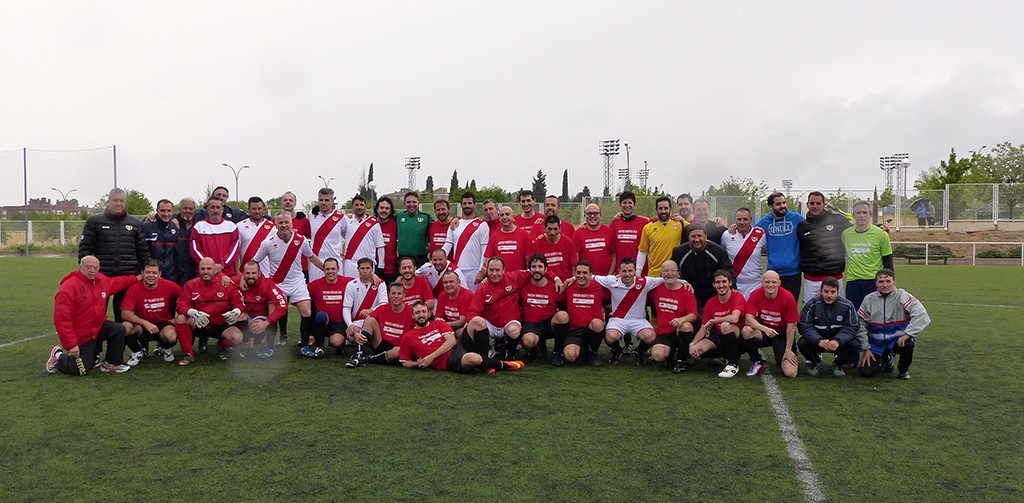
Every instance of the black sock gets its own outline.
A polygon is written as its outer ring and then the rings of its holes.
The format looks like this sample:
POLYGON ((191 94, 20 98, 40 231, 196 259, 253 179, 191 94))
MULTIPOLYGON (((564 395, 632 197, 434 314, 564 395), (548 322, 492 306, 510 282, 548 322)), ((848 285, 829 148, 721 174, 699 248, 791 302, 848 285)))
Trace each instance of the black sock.
POLYGON ((319 347, 323 347, 326 333, 326 323, 321 324, 314 321, 311 325, 312 327, 312 333, 314 341, 314 346, 319 347))
POLYGON ((387 351, 385 351, 369 356, 366 360, 367 362, 379 364, 386 364, 390 363, 387 357, 387 351))
POLYGON ((142 351, 142 347, 139 340, 137 336, 132 335, 125 338, 125 344, 133 353, 142 351))
POLYGON ((312 330, 313 320, 311 316, 301 316, 300 319, 300 339, 303 344, 304 345, 308 344, 310 336, 312 335, 312 330))
POLYGON ((278 329, 281 338, 288 338, 288 332, 287 328, 288 324, 288 311, 289 310, 285 309, 285 314, 277 321, 278 329))
POLYGON ((589 351, 594 354, 598 353, 603 338, 602 334, 595 332, 591 330, 587 329, 585 335, 585 343, 589 351))
POLYGON ((554 346, 553 350, 555 353, 562 354, 564 350, 564 343, 569 331, 569 324, 555 324, 554 327, 554 346))
POLYGON ((489 351, 489 331, 486 329, 477 331, 473 334, 474 348, 474 352, 486 358, 489 351))
POLYGON ((621 354, 623 350, 622 343, 621 345, 620 341, 616 341, 608 345, 611 349, 613 354, 621 354))
POLYGON ((639 344, 636 347, 634 351, 641 354, 645 353, 647 350, 651 348, 650 344, 641 340, 639 344))

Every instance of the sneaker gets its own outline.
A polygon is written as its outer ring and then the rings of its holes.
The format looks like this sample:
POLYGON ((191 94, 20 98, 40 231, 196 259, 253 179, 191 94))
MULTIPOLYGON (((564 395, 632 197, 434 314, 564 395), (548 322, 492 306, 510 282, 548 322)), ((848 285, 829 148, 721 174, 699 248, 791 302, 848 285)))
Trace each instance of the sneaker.
POLYGON ((686 363, 682 360, 676 360, 674 364, 671 369, 673 373, 677 373, 677 374, 685 372, 687 367, 686 363))
POLYGON ((731 378, 738 374, 739 368, 737 365, 729 364, 728 363, 718 375, 718 377, 723 378, 731 378))
POLYGON ((238 357, 244 360, 250 351, 254 350, 255 346, 255 339, 250 339, 250 340, 241 344, 237 346, 238 352, 237 350, 238 357))
POLYGON ((145 358, 149 356, 149 350, 148 346, 149 344, 147 341, 146 345, 141 348, 141 352, 143 356, 143 358, 145 358))
POLYGON ((218 351, 218 359, 222 361, 227 361, 230 357, 231 352, 231 348, 227 347, 218 351))
POLYGON ((314 358, 314 348, 310 346, 302 346, 300 350, 300 355, 309 358, 314 358))
POLYGON ((287 343, 288 336, 282 334, 277 342, 277 346, 285 346, 287 343))
POLYGON ((623 350, 622 349, 622 354, 631 355, 635 354, 634 353, 634 349, 633 342, 634 341, 630 340, 626 342, 626 343, 623 350))
POLYGON ((617 365, 620 363, 620 359, 622 354, 622 350, 613 350, 609 360, 610 365, 617 365))
POLYGON ((485 373, 489 375, 493 375, 496 374, 497 370, 494 368, 490 368, 486 370, 485 373))
POLYGON ((100 371, 107 373, 111 372, 118 373, 122 373, 127 372, 131 370, 131 366, 123 364, 117 365, 111 364, 103 360, 100 365, 100 371))
POLYGON ((633 352, 632 356, 633 356, 635 366, 644 366, 646 362, 646 358, 644 354, 640 352, 633 352))
POLYGON ((552 353, 551 365, 557 367, 561 367, 565 365, 565 361, 564 356, 560 353, 552 353))
POLYGON ((597 352, 593 352, 588 354, 589 363, 594 367, 598 367, 602 366, 602 363, 597 352))
POLYGON ((195 355, 201 355, 207 352, 208 349, 207 344, 207 338, 204 337, 200 339, 197 347, 195 351, 195 355))
POLYGON ((157 347, 154 352, 157 355, 162 357, 165 362, 173 362, 175 359, 173 352, 170 348, 161 348, 157 347))
POLYGON ((94 360, 93 369, 99 368, 101 364, 101 360, 99 356, 98 354, 94 360))
POLYGON ((904 380, 910 380, 910 375, 908 371, 901 371, 903 372, 899 372, 898 377, 899 379, 904 380))
MULTIPOLYGON (((812 363, 806 370, 807 375, 813 377, 817 377, 819 376, 822 364, 820 363, 814 364, 812 363)), ((833 374, 835 371, 833 369, 833 374)))
POLYGON ((184 354, 178 362, 178 366, 187 366, 193 364, 195 360, 194 355, 190 354, 184 354))
POLYGON ((322 359, 324 356, 324 349, 320 347, 316 347, 313 352, 313 358, 318 359, 322 359))
POLYGON ((845 377, 846 374, 840 365, 833 364, 831 372, 833 377, 836 378, 840 378, 845 377))
POLYGON ((344 365, 349 368, 354 368, 365 365, 365 361, 363 359, 363 355, 361 352, 357 352, 357 353, 353 355, 351 359, 344 365))
POLYGON ((261 349, 258 354, 258 359, 263 360, 270 358, 273 354, 274 352, 272 348, 268 347, 261 349))
POLYGON ((54 346, 51 350, 47 363, 45 368, 48 373, 57 373, 57 365, 60 357, 63 353, 63 350, 61 346, 54 346))
POLYGON ((766 372, 766 366, 764 361, 759 360, 752 363, 750 368, 746 374, 747 377, 754 377, 758 375, 766 372))
POLYGON ((502 370, 509 371, 517 371, 523 369, 525 366, 524 362, 517 360, 507 360, 502 362, 504 364, 502 370))
POLYGON ((136 366, 146 356, 140 351, 138 352, 133 352, 130 357, 125 363, 126 365, 131 366, 136 366))

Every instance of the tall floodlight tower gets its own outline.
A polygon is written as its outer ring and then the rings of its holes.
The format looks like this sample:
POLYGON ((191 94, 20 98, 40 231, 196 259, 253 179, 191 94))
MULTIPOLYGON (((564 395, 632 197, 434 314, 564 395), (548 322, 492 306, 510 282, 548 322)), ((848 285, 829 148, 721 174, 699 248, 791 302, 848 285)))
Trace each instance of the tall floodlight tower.
POLYGON ((599 147, 600 154, 604 159, 604 186, 603 195, 607 197, 611 195, 611 188, 613 181, 613 173, 612 171, 613 159, 611 159, 619 153, 619 138, 612 140, 604 140, 599 143, 599 147))
POLYGON ((888 156, 880 156, 880 167, 885 175, 885 189, 890 190, 894 193, 898 192, 904 183, 906 168, 909 167, 909 153, 899 153, 888 156), (906 160, 906 167, 902 166, 906 160))
POLYGON ((647 161, 645 159, 644 163, 644 167, 639 171, 638 175, 641 185, 646 192, 647 189, 647 183, 649 176, 649 170, 647 161))
POLYGON ((405 169, 408 171, 408 188, 412 191, 416 191, 416 173, 420 168, 420 157, 406 157, 405 169))

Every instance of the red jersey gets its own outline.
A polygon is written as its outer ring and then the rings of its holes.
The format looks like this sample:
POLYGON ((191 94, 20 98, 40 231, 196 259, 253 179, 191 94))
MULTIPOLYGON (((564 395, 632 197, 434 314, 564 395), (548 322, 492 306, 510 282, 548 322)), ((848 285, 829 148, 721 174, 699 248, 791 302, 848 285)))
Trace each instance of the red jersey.
POLYGON ((602 224, 597 231, 592 230, 585 226, 574 233, 572 239, 577 248, 580 260, 588 260, 592 265, 592 272, 596 275, 615 275, 612 253, 614 253, 615 241, 614 234, 610 226, 602 224))
POLYGON ((531 323, 544 322, 550 320, 557 311, 557 305, 562 299, 562 295, 556 293, 554 281, 548 280, 545 286, 535 286, 532 281, 526 283, 520 291, 520 300, 522 305, 523 321, 531 323))
POLYGON ((575 244, 572 239, 563 234, 555 244, 550 243, 543 235, 532 243, 529 254, 538 253, 542 255, 546 258, 548 271, 556 277, 566 281, 572 278, 575 266, 578 261, 578 253, 575 244))
POLYGON ((54 300, 53 322, 63 348, 68 349, 95 340, 102 325, 106 320, 107 306, 109 296, 126 289, 138 280, 135 276, 108 277, 100 272, 92 281, 77 269, 63 278, 54 300))
MULTIPOLYGON (((288 310, 287 298, 273 281, 261 276, 255 286, 247 288, 241 295, 245 306, 243 310, 251 319, 259 316, 266 317, 269 324, 276 323, 288 310), (275 308, 270 310, 271 303, 275 308)), ((241 277, 235 277, 236 283, 243 281, 241 277)))
POLYGON ((423 300, 421 301, 433 300, 434 298, 430 284, 425 278, 413 275, 413 286, 404 288, 404 301, 407 306, 410 306, 417 301, 423 300))
POLYGON ((785 334, 786 326, 790 323, 796 323, 800 321, 800 316, 794 296, 783 288, 779 287, 776 299, 769 299, 765 296, 763 288, 756 288, 750 295, 745 304, 744 314, 750 314, 761 324, 772 328, 781 334, 785 334))
POLYGON ((473 293, 465 287, 461 287, 456 295, 455 299, 451 299, 448 293, 443 291, 439 294, 435 305, 436 317, 446 322, 453 322, 464 316, 468 319, 468 314, 473 298, 473 293))
MULTIPOLYGON (((292 225, 293 231, 302 235, 307 238, 312 239, 310 222, 304 214, 301 217, 295 216, 292 221, 292 225)), ((304 255, 301 260, 302 264, 302 269, 307 272, 308 269, 308 260, 304 255)))
POLYGON ((435 220, 428 225, 427 235, 428 243, 428 257, 434 250, 443 248, 451 222, 451 218, 446 222, 442 222, 435 220))
POLYGON ((325 312, 332 323, 340 323, 344 321, 343 310, 344 295, 347 284, 355 278, 338 275, 336 282, 332 286, 325 277, 310 282, 307 286, 310 296, 314 303, 318 312, 325 312))
POLYGON ((543 233, 545 215, 541 213, 535 212, 532 218, 527 218, 520 214, 515 215, 514 220, 514 224, 525 233, 530 240, 538 234, 538 232, 543 233))
POLYGON ((574 282, 565 290, 566 310, 569 317, 571 330, 585 327, 594 319, 604 319, 604 310, 602 304, 605 295, 606 289, 594 281, 590 281, 587 287, 580 287, 578 283, 574 282))
POLYGON ((742 295, 737 291, 732 291, 729 300, 722 304, 720 297, 717 294, 707 301, 703 310, 702 325, 715 318, 719 318, 731 315, 733 311, 740 311, 740 317, 735 326, 743 327, 743 315, 745 307, 745 301, 742 295))
POLYGON ((499 257, 503 259, 507 270, 523 270, 527 269, 529 239, 526 233, 521 229, 517 228, 511 232, 507 233, 503 231, 499 229, 491 232, 485 253, 485 257, 499 257))
MULTIPOLYGON (((426 327, 415 327, 404 334, 401 339, 399 354, 399 361, 407 362, 426 357, 433 353, 445 343, 444 333, 454 333, 452 328, 444 322, 439 320, 434 320, 427 323, 426 327)), ((429 367, 440 370, 447 370, 447 360, 451 352, 451 349, 433 360, 429 367)))
POLYGON ((638 254, 638 249, 642 230, 645 225, 651 221, 648 218, 634 214, 634 218, 625 221, 621 216, 614 218, 609 226, 613 232, 614 242, 613 250, 616 256, 616 262, 628 257, 636 261, 638 254))
POLYGON ((502 280, 495 284, 488 277, 479 285, 475 293, 467 318, 481 316, 493 325, 499 327, 503 327, 511 321, 520 319, 519 302, 519 291, 530 280, 530 273, 526 271, 515 271, 505 270, 502 280))
POLYGON ((657 334, 672 334, 677 330, 670 323, 673 319, 685 316, 689 314, 697 315, 697 305, 695 295, 683 287, 670 291, 663 283, 647 295, 654 305, 657 319, 657 334))
POLYGON ((396 219, 390 218, 386 223, 378 220, 378 224, 381 230, 384 242, 384 255, 383 264, 378 264, 378 267, 383 269, 384 274, 393 274, 397 272, 397 234, 398 228, 396 219))
MULTIPOLYGON (((561 237, 566 238, 571 240, 576 229, 572 223, 566 220, 560 220, 560 230, 561 237)), ((542 215, 540 218, 539 225, 536 225, 531 229, 533 238, 543 238, 545 234, 545 226, 544 219, 546 216, 542 215)))
POLYGON ((395 346, 399 346, 403 334, 415 327, 415 324, 412 318, 411 309, 408 305, 403 305, 402 311, 395 313, 389 302, 376 308, 371 315, 379 324, 381 332, 382 340, 395 346))
POLYGON ((502 225, 499 219, 495 218, 494 220, 484 220, 487 224, 489 228, 490 235, 492 235, 496 232, 501 231, 502 225))
POLYGON ((174 313, 174 300, 182 295, 182 288, 174 282, 161 278, 153 290, 148 289, 144 283, 140 282, 131 285, 127 290, 124 298, 120 307, 121 310, 131 311, 144 320, 156 324, 171 320, 174 313))
POLYGON ((209 283, 198 277, 190 280, 183 286, 183 293, 177 300, 177 313, 187 315, 188 310, 193 308, 208 314, 210 325, 226 325, 223 314, 233 309, 243 311, 245 307, 236 285, 230 284, 226 287, 222 285, 221 279, 223 275, 218 274, 209 283))
POLYGON ((191 243, 191 256, 197 266, 201 259, 209 257, 216 263, 223 266, 223 273, 231 276, 235 274, 235 264, 238 254, 239 235, 236 224, 227 220, 222 220, 215 225, 207 219, 202 219, 194 225, 190 235, 191 243))

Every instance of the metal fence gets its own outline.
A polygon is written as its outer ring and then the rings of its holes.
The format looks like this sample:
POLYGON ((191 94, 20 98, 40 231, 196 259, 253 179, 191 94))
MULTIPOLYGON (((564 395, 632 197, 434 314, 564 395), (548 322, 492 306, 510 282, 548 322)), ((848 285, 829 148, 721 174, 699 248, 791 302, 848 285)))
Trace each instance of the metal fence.
POLYGON ((0 220, 0 249, 7 251, 23 251, 26 244, 30 245, 30 250, 59 252, 68 251, 76 251, 85 221, 81 220, 0 220))

